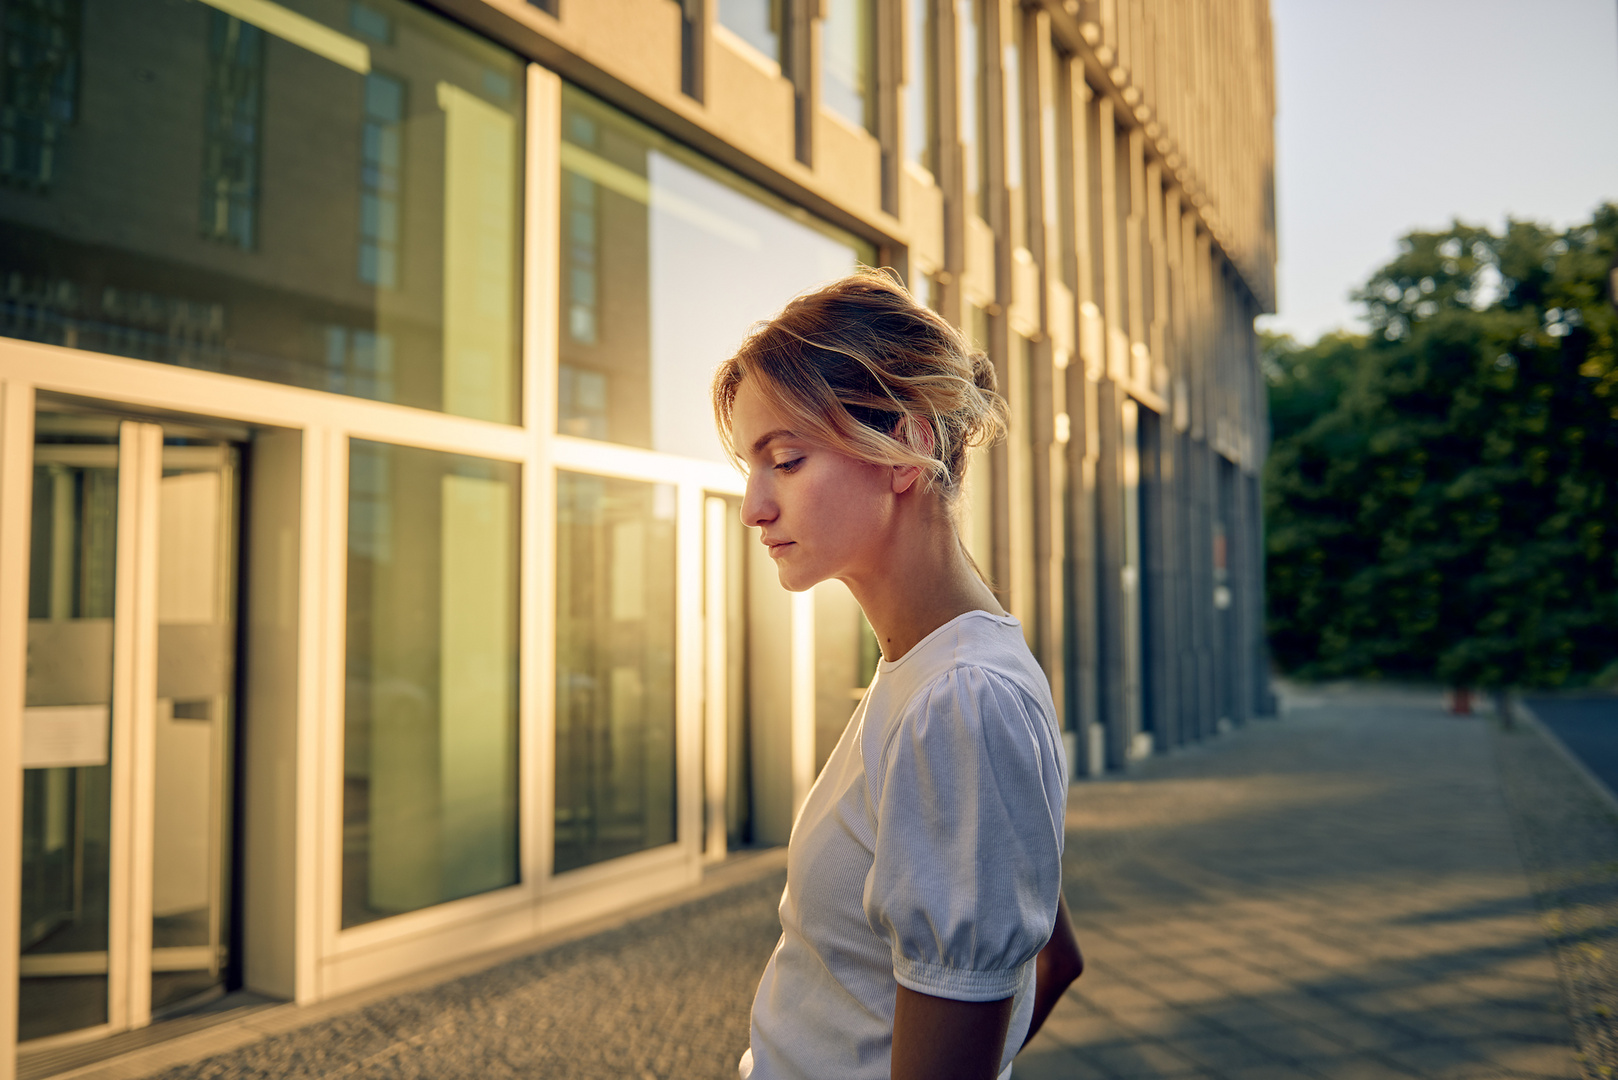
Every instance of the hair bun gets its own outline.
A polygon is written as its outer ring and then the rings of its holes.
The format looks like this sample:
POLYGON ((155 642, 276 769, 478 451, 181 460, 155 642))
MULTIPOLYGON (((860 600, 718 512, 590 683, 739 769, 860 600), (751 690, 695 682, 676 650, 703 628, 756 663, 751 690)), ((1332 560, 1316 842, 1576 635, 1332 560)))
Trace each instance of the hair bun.
POLYGON ((989 394, 998 393, 997 375, 993 364, 986 353, 980 351, 972 354, 971 359, 971 373, 973 382, 979 390, 989 394))

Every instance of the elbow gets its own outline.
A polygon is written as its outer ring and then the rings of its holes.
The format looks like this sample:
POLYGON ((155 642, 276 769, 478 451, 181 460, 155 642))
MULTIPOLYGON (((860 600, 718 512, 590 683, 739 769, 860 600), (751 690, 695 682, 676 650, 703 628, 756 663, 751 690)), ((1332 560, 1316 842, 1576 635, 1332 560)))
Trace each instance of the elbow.
POLYGON ((1084 973, 1084 961, 1082 955, 1075 945, 1068 948, 1048 948, 1039 954, 1037 974, 1040 984, 1064 991, 1084 973))

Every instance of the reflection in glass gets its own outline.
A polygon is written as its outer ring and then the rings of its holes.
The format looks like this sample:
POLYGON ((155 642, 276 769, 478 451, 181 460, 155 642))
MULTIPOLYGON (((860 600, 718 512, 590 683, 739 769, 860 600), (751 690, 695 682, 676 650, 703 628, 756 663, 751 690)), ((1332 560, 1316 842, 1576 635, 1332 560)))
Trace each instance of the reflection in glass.
POLYGON ((724 460, 711 420, 708 386, 714 368, 734 350, 753 323, 774 313, 794 294, 875 260, 873 247, 770 195, 570 86, 564 89, 562 133, 562 278, 558 432, 611 441, 690 456, 724 460))
POLYGON ((869 657, 862 639, 863 613, 845 585, 837 581, 826 581, 814 587, 815 733, 815 770, 818 775, 841 737, 871 677, 864 669, 869 657))
POLYGON ((934 300, 935 284, 932 276, 917 269, 912 271, 911 279, 909 285, 912 296, 920 306, 937 309, 934 300))
POLYGON ((780 63, 782 59, 782 43, 784 0, 719 0, 718 20, 721 25, 742 39, 770 60, 780 63))
POLYGON ((234 721, 237 476, 235 452, 231 446, 167 436, 158 495, 157 638, 157 705, 155 716, 153 863, 152 1009, 156 1010, 223 994, 230 940, 231 803, 234 721))
POLYGON ((0 97, 6 105, 0 112, 0 179, 23 188, 47 189, 57 175, 59 140, 78 117, 81 14, 79 3, 9 3, 4 13, 5 48, 0 54, 0 97))
POLYGON ((827 108, 859 127, 869 129, 874 126, 875 0, 825 0, 822 27, 822 57, 823 61, 822 102, 827 108))
MULTIPOLYGON (((709 537, 708 543, 723 543, 723 612, 705 611, 705 618, 723 617, 725 624, 725 686, 726 794, 725 807, 727 848, 734 850, 753 843, 752 711, 749 706, 749 629, 748 562, 757 546, 741 519, 741 500, 734 497, 718 498, 724 507, 720 523, 722 538, 709 537)), ((710 504, 717 498, 709 495, 710 504)))
POLYGON ((936 129, 937 72, 935 63, 936 22, 934 14, 934 0, 909 0, 906 5, 909 22, 906 37, 908 56, 905 95, 905 136, 907 153, 910 159, 925 169, 935 171, 933 152, 936 129))
POLYGON ((359 280, 392 289, 398 286, 399 241, 403 126, 405 115, 405 84, 400 80, 374 70, 366 74, 363 94, 364 115, 361 168, 359 268, 359 280))
POLYGON ((981 216, 987 216, 986 169, 987 138, 984 129, 987 117, 983 94, 982 74, 984 66, 982 25, 983 0, 956 0, 956 26, 959 50, 958 55, 959 129, 963 148, 964 188, 969 206, 981 216))
POLYGON ((562 872, 675 841, 675 490, 673 486, 563 472, 558 474, 555 871, 562 872))
POLYGON ((118 480, 118 426, 115 421, 41 413, 37 418, 29 572, 27 670, 24 713, 19 1040, 26 1040, 106 1023, 111 825, 110 726, 118 480))
POLYGON ((1004 46, 1004 91, 1006 119, 1006 152, 1005 165, 1006 187, 1016 190, 1023 185, 1024 93, 1021 69, 1025 22, 1019 9, 1012 20, 1010 41, 1004 46))
POLYGON ((518 421, 520 215, 523 66, 517 57, 413 3, 375 0, 366 5, 300 0, 250 6, 287 12, 249 24, 214 6, 170 0, 77 0, 8 5, 0 81, 0 335, 275 381, 506 423, 518 421))
MULTIPOLYGON (((978 447, 970 451, 963 487, 962 527, 967 549, 978 570, 993 589, 1003 590, 1008 584, 993 577, 994 519, 990 448, 978 447)), ((962 329, 975 349, 986 351, 988 347, 989 328, 987 312, 977 305, 968 305, 965 310, 962 329)))
POLYGON ((1005 583, 1018 609, 1013 611, 1021 622, 1024 635, 1036 655, 1040 655, 1035 597, 1036 576, 1035 501, 1043 497, 1035 482, 1034 457, 1041 450, 1033 414, 1033 351, 1027 338, 1013 330, 1008 336, 1005 396, 1009 410, 1011 435, 1006 444, 1008 497, 1003 501, 1009 506, 1008 541, 1010 545, 1008 563, 1011 580, 1005 583))
POLYGON ((208 32, 208 84, 205 105, 204 157, 201 199, 201 231, 206 237, 250 251, 255 247, 262 123, 264 31, 217 10, 210 13, 208 32))
POLYGON ((350 448, 342 925, 349 927, 517 882, 517 711, 518 467, 513 464, 355 440, 350 448))

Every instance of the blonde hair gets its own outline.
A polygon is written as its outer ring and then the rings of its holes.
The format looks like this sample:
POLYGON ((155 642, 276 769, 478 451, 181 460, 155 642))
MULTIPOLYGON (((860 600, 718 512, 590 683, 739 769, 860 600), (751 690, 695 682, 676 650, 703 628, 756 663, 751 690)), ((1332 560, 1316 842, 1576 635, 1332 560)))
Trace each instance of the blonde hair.
POLYGON ((745 379, 786 418, 793 432, 823 443, 849 457, 880 466, 914 466, 921 469, 923 490, 938 490, 951 513, 957 509, 970 449, 994 443, 1007 433, 1008 413, 988 357, 938 314, 916 302, 890 270, 865 268, 793 299, 777 316, 754 327, 735 355, 720 366, 713 381, 713 405, 721 441, 733 461, 742 464, 734 439, 732 413, 737 389, 745 379))

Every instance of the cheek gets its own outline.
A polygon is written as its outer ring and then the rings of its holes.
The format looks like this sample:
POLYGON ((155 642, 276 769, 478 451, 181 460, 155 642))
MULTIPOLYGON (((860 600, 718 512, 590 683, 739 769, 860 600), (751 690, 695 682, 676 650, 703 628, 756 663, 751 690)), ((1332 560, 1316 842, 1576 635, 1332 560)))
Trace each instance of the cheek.
POLYGON ((841 470, 820 479, 816 486, 816 503, 819 519, 829 527, 835 527, 848 542, 855 543, 870 536, 881 525, 887 505, 883 497, 887 490, 886 474, 877 467, 862 466, 841 470))

